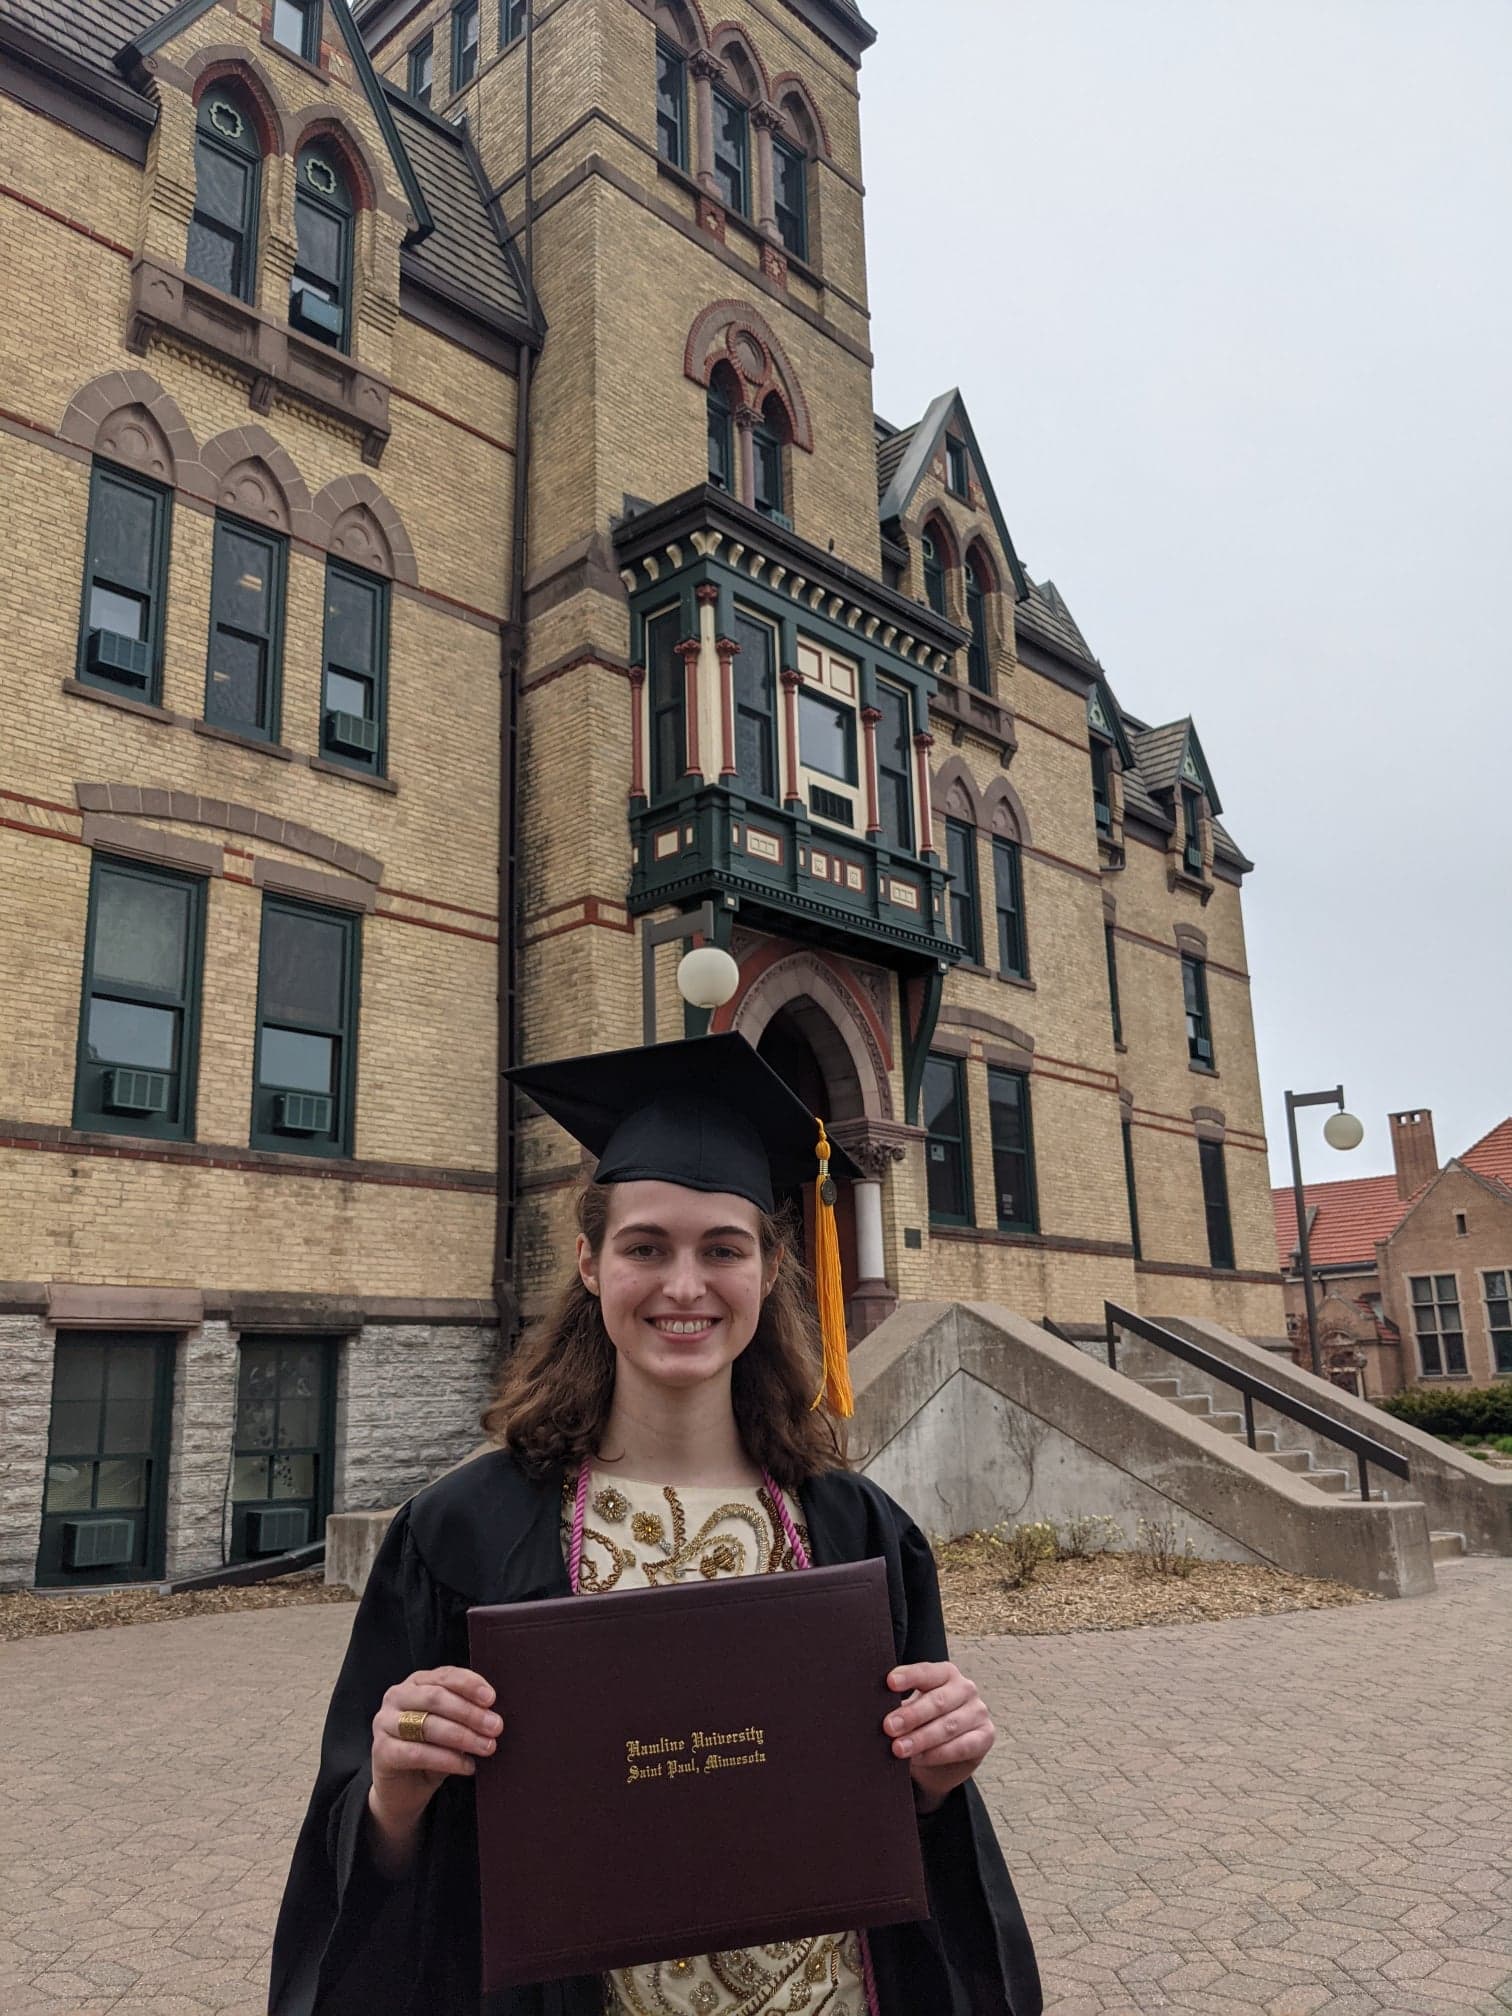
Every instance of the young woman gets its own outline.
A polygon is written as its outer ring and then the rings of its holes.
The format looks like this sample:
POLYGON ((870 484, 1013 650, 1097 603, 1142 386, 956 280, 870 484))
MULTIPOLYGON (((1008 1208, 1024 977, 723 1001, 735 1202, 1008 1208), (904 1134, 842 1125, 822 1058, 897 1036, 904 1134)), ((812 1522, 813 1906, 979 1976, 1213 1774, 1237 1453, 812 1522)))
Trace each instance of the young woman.
MULTIPOLYGON (((512 1073, 519 1085, 601 1159, 579 1203, 576 1267, 551 1318, 512 1355, 483 1422, 501 1446, 426 1488, 397 1513, 370 1576, 327 1718, 319 1775, 290 1872, 273 1953, 271 2016, 778 2016, 1040 2016, 1041 1996, 1031 1944, 973 1774, 995 1739, 979 1690, 948 1658, 932 1558, 925 1537, 882 1491, 846 1468, 832 1414, 814 1399, 823 1386, 819 1337, 799 1266, 774 1214, 773 1192, 812 1177, 821 1128, 743 1039, 731 1036, 577 1059, 512 1073), (872 1558, 886 1562, 896 1650, 885 1736, 910 1769, 931 1904, 929 1920, 661 1962, 482 1996, 473 1773, 503 1732, 487 1682, 466 1667, 468 1607, 872 1558)), ((634 1843, 589 1838, 573 1876, 586 1912, 634 1843)))

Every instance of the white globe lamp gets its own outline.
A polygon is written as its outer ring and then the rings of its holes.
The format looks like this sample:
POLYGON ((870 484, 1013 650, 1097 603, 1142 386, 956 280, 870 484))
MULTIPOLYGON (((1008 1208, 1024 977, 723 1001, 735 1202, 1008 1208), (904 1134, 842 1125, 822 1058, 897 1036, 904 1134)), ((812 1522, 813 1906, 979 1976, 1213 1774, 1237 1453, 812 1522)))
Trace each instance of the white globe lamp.
POLYGON ((1342 1110, 1329 1116, 1323 1127, 1324 1138, 1332 1148, 1343 1151, 1352 1150, 1360 1144, 1364 1135, 1364 1129, 1359 1119, 1350 1112, 1342 1110))
POLYGON ((704 945, 689 950, 680 960, 676 974, 676 984, 683 999, 694 1008, 712 1011, 726 1004, 738 989, 740 974, 738 964, 728 951, 714 945, 704 945))

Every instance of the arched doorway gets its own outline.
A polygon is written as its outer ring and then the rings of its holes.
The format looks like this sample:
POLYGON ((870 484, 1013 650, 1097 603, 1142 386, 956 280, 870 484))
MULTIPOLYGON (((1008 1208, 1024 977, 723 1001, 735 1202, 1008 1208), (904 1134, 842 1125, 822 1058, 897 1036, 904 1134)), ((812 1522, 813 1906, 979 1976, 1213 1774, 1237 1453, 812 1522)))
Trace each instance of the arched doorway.
MULTIPOLYGON (((844 1045, 820 1007, 804 996, 787 1003, 771 1017, 757 1044, 758 1053, 779 1074, 809 1110, 829 1123, 858 1116, 862 1110, 860 1087, 844 1045)), ((854 1193, 851 1184, 841 1182, 835 1208, 845 1298, 848 1306, 857 1282, 854 1193)), ((790 1205, 794 1221, 802 1227, 804 1265, 812 1272, 814 1261, 815 1211, 814 1184, 810 1180, 793 1192, 779 1193, 778 1203, 790 1205)))

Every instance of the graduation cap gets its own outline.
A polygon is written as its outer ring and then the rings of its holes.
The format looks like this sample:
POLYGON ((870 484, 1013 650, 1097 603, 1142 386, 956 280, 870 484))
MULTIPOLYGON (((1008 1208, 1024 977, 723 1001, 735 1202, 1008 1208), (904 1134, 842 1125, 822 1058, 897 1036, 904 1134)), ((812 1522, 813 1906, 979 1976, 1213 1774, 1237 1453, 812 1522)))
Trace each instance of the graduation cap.
POLYGON ((834 1206, 836 1175, 855 1180, 862 1172, 842 1150, 830 1143, 825 1127, 741 1034, 728 1033, 511 1068, 505 1076, 598 1158, 596 1183, 655 1180, 703 1192, 735 1194, 771 1213, 776 1191, 816 1182, 816 1286, 825 1354, 825 1384, 820 1396, 837 1414, 853 1413, 834 1206))

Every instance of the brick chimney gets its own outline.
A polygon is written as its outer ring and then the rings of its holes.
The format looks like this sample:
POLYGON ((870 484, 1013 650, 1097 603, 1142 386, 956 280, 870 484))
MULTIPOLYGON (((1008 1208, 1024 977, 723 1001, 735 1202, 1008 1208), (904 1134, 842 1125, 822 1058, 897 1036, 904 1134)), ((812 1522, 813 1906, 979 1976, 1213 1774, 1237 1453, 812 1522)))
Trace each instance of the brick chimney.
POLYGON ((1389 1115, 1398 1196, 1405 1201, 1438 1173, 1438 1162, 1431 1110, 1417 1109, 1389 1115))

